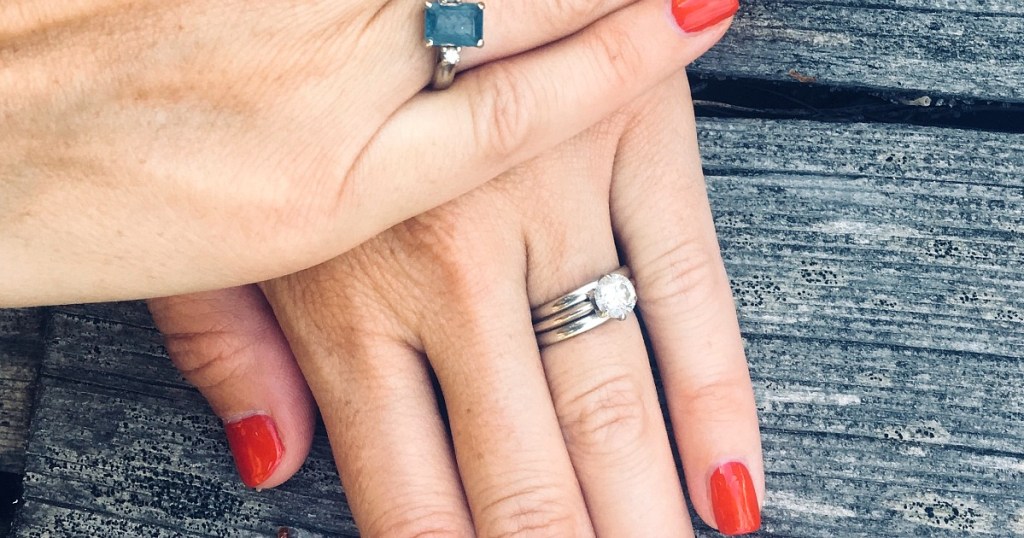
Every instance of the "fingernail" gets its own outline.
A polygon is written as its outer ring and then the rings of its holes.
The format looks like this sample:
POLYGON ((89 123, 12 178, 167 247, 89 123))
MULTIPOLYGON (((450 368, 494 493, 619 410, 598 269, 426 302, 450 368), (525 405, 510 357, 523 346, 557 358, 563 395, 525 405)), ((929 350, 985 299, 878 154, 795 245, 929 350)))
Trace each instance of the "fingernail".
POLYGON ((735 14, 739 7, 738 0, 670 0, 674 17, 678 25, 684 32, 691 33, 698 32, 713 26, 735 14))
POLYGON ((225 427, 229 445, 242 481, 249 487, 254 488, 266 481, 278 466, 282 458, 284 450, 273 420, 269 415, 259 414, 239 420, 227 423, 225 427))
POLYGON ((754 532, 761 526, 759 505, 753 481, 745 465, 739 462, 728 462, 715 469, 710 478, 710 490, 713 509, 719 532, 726 535, 736 535, 754 532))

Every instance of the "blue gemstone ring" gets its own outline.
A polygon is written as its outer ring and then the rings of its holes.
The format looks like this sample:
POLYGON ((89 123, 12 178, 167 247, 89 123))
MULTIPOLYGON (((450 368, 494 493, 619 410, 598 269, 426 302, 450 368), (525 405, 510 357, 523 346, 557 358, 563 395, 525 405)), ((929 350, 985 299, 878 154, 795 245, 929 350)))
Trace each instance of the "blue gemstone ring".
POLYGON ((461 58, 460 53, 463 46, 482 47, 484 43, 483 38, 483 3, 463 2, 459 0, 445 0, 429 1, 425 2, 424 38, 426 46, 437 48, 436 64, 431 83, 433 89, 440 90, 448 88, 454 80, 455 69, 461 58))

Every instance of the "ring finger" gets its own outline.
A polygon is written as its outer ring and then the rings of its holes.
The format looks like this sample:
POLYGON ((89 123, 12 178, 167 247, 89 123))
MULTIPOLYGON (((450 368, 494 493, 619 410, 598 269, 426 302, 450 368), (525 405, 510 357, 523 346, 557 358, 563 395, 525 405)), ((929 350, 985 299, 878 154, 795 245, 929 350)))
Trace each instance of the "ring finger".
MULTIPOLYGON (((565 443, 598 536, 684 536, 692 532, 639 325, 633 316, 622 322, 613 321, 586 333, 542 348, 543 365, 565 443)), ((545 171, 563 179, 556 184, 550 182, 546 188, 564 191, 551 194, 561 206, 577 208, 560 222, 526 232, 531 254, 528 270, 531 301, 534 305, 547 301, 619 267, 607 204, 594 203, 607 199, 614 145, 595 160, 591 143, 576 161, 591 164, 559 168, 559 163, 550 163, 545 171)))

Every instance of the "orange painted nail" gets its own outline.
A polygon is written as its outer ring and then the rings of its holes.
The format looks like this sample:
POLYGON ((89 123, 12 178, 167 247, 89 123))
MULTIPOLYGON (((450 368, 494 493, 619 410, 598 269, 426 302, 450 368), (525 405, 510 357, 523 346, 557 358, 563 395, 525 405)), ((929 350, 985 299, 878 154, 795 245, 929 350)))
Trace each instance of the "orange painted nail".
POLYGON ((284 449, 272 418, 267 415, 259 414, 229 423, 225 427, 230 449, 234 457, 237 469, 242 480, 248 487, 254 488, 266 481, 274 471, 282 460, 284 449))
POLYGON ((746 466, 739 462, 728 462, 715 469, 710 478, 710 494, 714 513, 719 532, 726 535, 736 535, 754 532, 760 527, 761 522, 759 505, 753 481, 746 466))
POLYGON ((677 23, 684 32, 691 33, 698 32, 711 27, 725 20, 737 12, 739 5, 738 0, 672 0, 672 13, 677 23))

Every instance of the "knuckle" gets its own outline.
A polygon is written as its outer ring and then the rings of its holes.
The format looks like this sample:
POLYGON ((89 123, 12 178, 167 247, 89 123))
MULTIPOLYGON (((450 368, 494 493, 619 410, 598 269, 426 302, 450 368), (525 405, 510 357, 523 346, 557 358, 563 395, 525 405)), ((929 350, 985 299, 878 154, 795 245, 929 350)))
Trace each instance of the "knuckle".
POLYGON ((200 389, 215 389, 243 376, 251 364, 251 358, 246 351, 251 344, 244 338, 230 330, 211 330, 202 332, 172 333, 164 335, 165 346, 175 365, 188 381, 200 389))
POLYGON ((564 537, 579 536, 581 529, 578 519, 564 501, 565 490, 552 486, 521 485, 484 505, 480 510, 481 518, 480 533, 483 538, 542 537, 564 537))
POLYGON ((387 511, 366 527, 363 532, 368 536, 384 538, 460 538, 466 535, 467 524, 465 520, 452 510, 422 504, 415 506, 403 505, 399 508, 387 511))
POLYGON ((607 1, 582 0, 550 0, 547 4, 549 8, 548 12, 552 16, 543 18, 548 24, 552 35, 561 35, 565 33, 567 21, 591 21, 596 19, 598 14, 602 13, 611 7, 607 1))
POLYGON ((470 218, 458 211, 435 212, 417 217, 403 223, 404 233, 409 243, 414 243, 419 251, 417 258, 425 262, 421 264, 422 272, 416 277, 429 280, 429 289, 440 290, 450 302, 464 308, 470 308, 488 304, 487 300, 494 295, 490 282, 493 275, 486 264, 481 263, 481 258, 490 254, 496 249, 490 227, 479 219, 470 218))
MULTIPOLYGON (((361 350, 381 340, 406 337, 406 331, 385 297, 397 294, 391 292, 396 278, 394 274, 380 268, 389 266, 390 259, 377 256, 365 244, 324 264, 263 283, 263 290, 280 313, 287 315, 288 322, 301 333, 328 341, 351 350, 361 350)), ((351 356, 354 364, 360 355, 354 352, 351 356)))
POLYGON ((641 385, 634 375, 623 373, 602 380, 595 385, 583 387, 578 393, 567 393, 563 402, 555 401, 566 442, 571 448, 589 453, 620 454, 641 446, 647 427, 647 412, 641 385))
POLYGON ((479 270, 479 266, 463 261, 457 261, 444 266, 442 277, 446 294, 451 300, 453 304, 460 305, 468 312, 477 312, 482 308, 490 312, 490 299, 494 298, 494 293, 491 287, 490 279, 479 270))
POLYGON ((686 384, 680 391, 679 396, 694 416, 709 417, 720 417, 733 416, 738 406, 745 406, 752 402, 752 391, 749 380, 739 376, 732 376, 723 374, 690 384, 686 384))
POLYGON ((465 223, 470 220, 459 211, 433 211, 426 214, 411 218, 400 225, 402 243, 420 252, 420 257, 430 261, 432 265, 456 265, 468 255, 472 254, 475 242, 465 223))
POLYGON ((394 243, 387 248, 403 251, 395 271, 400 278, 393 287, 392 296, 402 296, 402 303, 392 306, 410 327, 437 337, 466 332, 483 339, 483 332, 508 315, 501 305, 504 291, 493 285, 497 281, 507 280, 511 266, 504 264, 494 264, 493 260, 515 261, 523 246, 515 225, 509 226, 512 215, 494 204, 492 197, 486 212, 479 211, 477 206, 463 204, 458 200, 438 209, 407 220, 391 229, 394 243), (421 305, 426 308, 436 308, 438 297, 444 298, 446 316, 422 316, 418 310, 404 306, 410 304, 421 305))
POLYGON ((489 295, 486 279, 472 262, 472 258, 465 256, 460 247, 453 245, 446 241, 441 241, 431 246, 436 250, 431 256, 436 262, 430 270, 430 278, 434 281, 435 289, 442 290, 444 294, 452 304, 466 307, 479 304, 489 295), (450 253, 449 257, 443 254, 450 253))
POLYGON ((603 69, 603 74, 606 78, 605 82, 616 88, 627 88, 635 85, 637 81, 643 79, 642 67, 645 63, 645 56, 637 39, 629 30, 618 26, 608 25, 598 31, 592 33, 592 41, 590 48, 596 56, 595 61, 597 66, 603 69))
POLYGON ((536 91, 528 77, 520 77, 510 68, 500 63, 494 63, 489 66, 483 87, 470 110, 474 137, 482 147, 486 157, 496 160, 504 160, 507 156, 516 154, 528 140, 531 124, 531 116, 536 107, 536 91))
POLYGON ((644 282, 643 307, 649 311, 669 309, 673 315, 696 315, 703 311, 702 307, 710 303, 716 295, 718 285, 727 285, 724 268, 718 249, 704 246, 696 240, 677 239, 670 242, 660 251, 651 256, 640 265, 642 269, 637 272, 637 278, 644 282))

